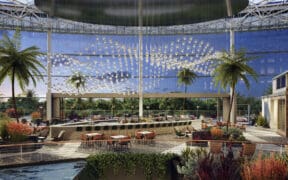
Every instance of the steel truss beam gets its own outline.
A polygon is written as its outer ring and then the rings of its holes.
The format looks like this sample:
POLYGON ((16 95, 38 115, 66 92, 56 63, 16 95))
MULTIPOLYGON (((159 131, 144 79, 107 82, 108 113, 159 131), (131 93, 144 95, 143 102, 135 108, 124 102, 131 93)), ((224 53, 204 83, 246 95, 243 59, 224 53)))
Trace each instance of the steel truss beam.
MULTIPOLYGON (((184 34, 207 33, 217 33, 230 31, 229 30, 231 26, 236 31, 247 31, 260 30, 275 29, 288 28, 288 2, 276 3, 272 4, 267 0, 263 0, 262 2, 250 5, 235 17, 188 25, 182 25, 163 27, 165 26, 153 27, 143 27, 143 34, 159 35, 172 34, 184 34)), ((46 32, 50 27, 51 22, 52 32, 65 33, 98 34, 109 34, 130 35, 139 34, 139 28, 134 27, 99 25, 90 24, 55 18, 48 18, 48 15, 42 12, 33 5, 29 5, 17 2, 15 0, 10 3, 0 2, 0 29, 10 29, 21 28, 22 30, 33 31, 42 31, 46 32)))

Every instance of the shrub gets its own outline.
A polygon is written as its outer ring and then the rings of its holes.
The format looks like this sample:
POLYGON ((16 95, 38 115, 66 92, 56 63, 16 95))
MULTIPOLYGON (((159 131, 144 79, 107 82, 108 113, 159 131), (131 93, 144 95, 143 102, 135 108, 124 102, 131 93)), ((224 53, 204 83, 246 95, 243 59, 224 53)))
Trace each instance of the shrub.
POLYGON ((183 166, 177 166, 177 169, 178 173, 184 175, 184 179, 190 180, 195 179, 231 179, 235 180, 240 179, 240 168, 241 168, 239 160, 234 160, 231 158, 224 157, 218 158, 214 158, 213 154, 209 154, 205 151, 197 150, 189 150, 185 149, 187 150, 182 151, 182 159, 186 159, 183 166), (187 156, 189 157, 187 160, 187 156))
POLYGON ((15 122, 16 121, 12 121, 12 122, 7 123, 7 131, 9 135, 12 142, 20 142, 26 140, 27 136, 28 135, 32 133, 33 131, 31 127, 29 125, 15 122))
POLYGON ((182 157, 181 155, 182 161, 183 159, 182 165, 177 165, 177 172, 180 174, 184 175, 185 178, 183 179, 197 179, 197 173, 198 161, 206 157, 208 154, 206 150, 201 148, 202 149, 194 149, 186 148, 186 149, 182 151, 182 157))
MULTIPOLYGON (((16 113, 14 108, 8 108, 10 109, 6 109, 6 111, 5 111, 8 116, 8 117, 15 118, 16 118, 16 113)), ((23 114, 23 109, 19 108, 18 107, 17 112, 18 117, 22 116, 23 114)))
POLYGON ((261 115, 259 115, 257 119, 257 125, 268 128, 269 126, 269 124, 267 120, 261 115))
POLYGON ((243 136, 243 131, 242 133, 241 129, 233 127, 226 129, 228 128, 224 127, 221 129, 225 132, 223 133, 232 140, 236 140, 237 139, 241 136, 243 136))
POLYGON ((9 136, 7 129, 7 125, 11 120, 8 118, 1 118, 0 123, 0 137, 1 135, 2 139, 6 140, 10 137, 9 136))
POLYGON ((16 116, 15 109, 13 108, 8 108, 10 109, 6 109, 6 111, 5 111, 8 116, 12 118, 15 118, 16 116))
POLYGON ((0 119, 7 118, 8 117, 6 112, 0 112, 0 119))
POLYGON ((177 157, 175 154, 170 154, 148 153, 145 154, 141 153, 105 153, 103 154, 98 154, 88 157, 86 166, 82 172, 78 175, 80 179, 105 179, 105 173, 113 173, 116 178, 119 172, 123 173, 127 176, 131 175, 135 175, 137 169, 141 168, 144 172, 146 179, 155 179, 152 177, 157 177, 157 179, 165 179, 166 172, 169 172, 169 162, 170 162, 177 157))
POLYGON ((275 156, 265 157, 264 158, 259 155, 256 160, 251 162, 247 161, 244 162, 242 170, 242 178, 246 180, 257 179, 269 180, 272 179, 279 180, 283 180, 288 178, 287 168, 287 164, 282 160, 278 158, 275 158, 275 156))
POLYGON ((231 179, 236 180, 240 179, 241 167, 240 163, 241 164, 240 160, 234 160, 233 158, 225 157, 219 158, 215 158, 212 154, 208 154, 208 156, 207 156, 198 162, 197 172, 199 180, 200 179, 222 179, 231 179))

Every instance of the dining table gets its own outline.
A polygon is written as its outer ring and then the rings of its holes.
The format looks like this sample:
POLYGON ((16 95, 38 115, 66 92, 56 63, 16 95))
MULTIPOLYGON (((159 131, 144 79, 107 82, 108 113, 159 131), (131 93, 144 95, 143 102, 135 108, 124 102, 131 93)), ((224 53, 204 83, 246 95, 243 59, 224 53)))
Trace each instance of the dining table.
POLYGON ((144 135, 145 135, 153 133, 154 132, 148 131, 138 131, 137 133, 144 135))
POLYGON ((129 137, 125 135, 111 135, 113 136, 109 136, 113 139, 118 140, 123 139, 129 137))

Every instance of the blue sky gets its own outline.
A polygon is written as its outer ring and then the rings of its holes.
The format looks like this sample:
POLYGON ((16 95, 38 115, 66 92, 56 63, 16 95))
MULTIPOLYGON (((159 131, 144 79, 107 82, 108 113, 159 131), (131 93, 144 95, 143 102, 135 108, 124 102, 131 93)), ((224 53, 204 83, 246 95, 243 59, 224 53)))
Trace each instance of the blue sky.
MULTIPOLYGON (((52 71, 52 92, 58 92, 75 93, 76 89, 71 86, 67 83, 67 79, 75 72, 80 72, 87 76, 87 87, 81 92, 101 92, 132 93, 137 91, 138 85, 138 63, 136 59, 138 38, 137 36, 88 35, 66 34, 53 34, 52 37, 53 66, 52 71)), ((167 36, 144 36, 144 65, 143 69, 144 75, 144 92, 154 92, 163 93, 179 91, 183 91, 184 87, 178 85, 176 75, 179 69, 190 64, 192 68, 200 77, 192 85, 188 87, 188 92, 218 92, 218 88, 214 86, 210 74, 209 64, 202 63, 198 63, 201 58, 201 54, 213 53, 225 49, 229 49, 229 33, 222 33, 218 34, 173 35, 167 36), (150 56, 145 56, 147 52, 150 56)), ((246 89, 243 82, 240 82, 237 89, 241 94, 249 96, 261 96, 265 90, 270 84, 273 77, 287 70, 288 64, 288 30, 276 30, 272 31, 262 31, 244 32, 236 33, 236 48, 245 48, 251 56, 255 56, 257 58, 249 64, 259 73, 260 77, 257 83, 253 82, 250 91, 246 89)), ((46 52, 46 33, 32 32, 22 32, 22 41, 23 48, 35 45, 39 47, 41 51, 46 52)), ((5 96, 11 96, 11 85, 9 81, 5 81, 0 87, 0 92, 5 96)), ((45 82, 38 82, 36 89, 36 93, 40 96, 45 96, 46 90, 46 86, 45 82)), ((12 36, 12 31, 1 30, 0 34, 7 33, 12 36)), ((46 67, 46 56, 39 59, 46 67)), ((22 93, 17 87, 17 94, 22 93)))

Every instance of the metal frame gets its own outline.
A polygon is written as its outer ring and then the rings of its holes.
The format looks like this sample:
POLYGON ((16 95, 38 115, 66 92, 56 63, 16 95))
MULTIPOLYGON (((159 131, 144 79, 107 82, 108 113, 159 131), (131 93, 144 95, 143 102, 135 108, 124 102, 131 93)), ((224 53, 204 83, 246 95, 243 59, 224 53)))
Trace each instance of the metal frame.
MULTIPOLYGON (((194 24, 186 25, 150 27, 142 27, 142 33, 145 34, 163 35, 168 34, 185 34, 228 32, 232 24, 234 31, 248 31, 255 30, 288 28, 288 2, 283 1, 283 3, 271 4, 267 0, 263 0, 262 2, 255 4, 251 4, 244 10, 236 16, 229 18, 194 24)), ((21 3, 15 0, 10 3, 0 2, 0 29, 14 29, 19 27, 23 30, 32 31, 42 31, 47 32, 50 27, 52 32, 65 33, 97 34, 138 35, 140 30, 138 27, 134 27, 101 25, 97 25, 71 21, 58 18, 48 18, 48 16, 33 5, 29 5, 21 3)))

